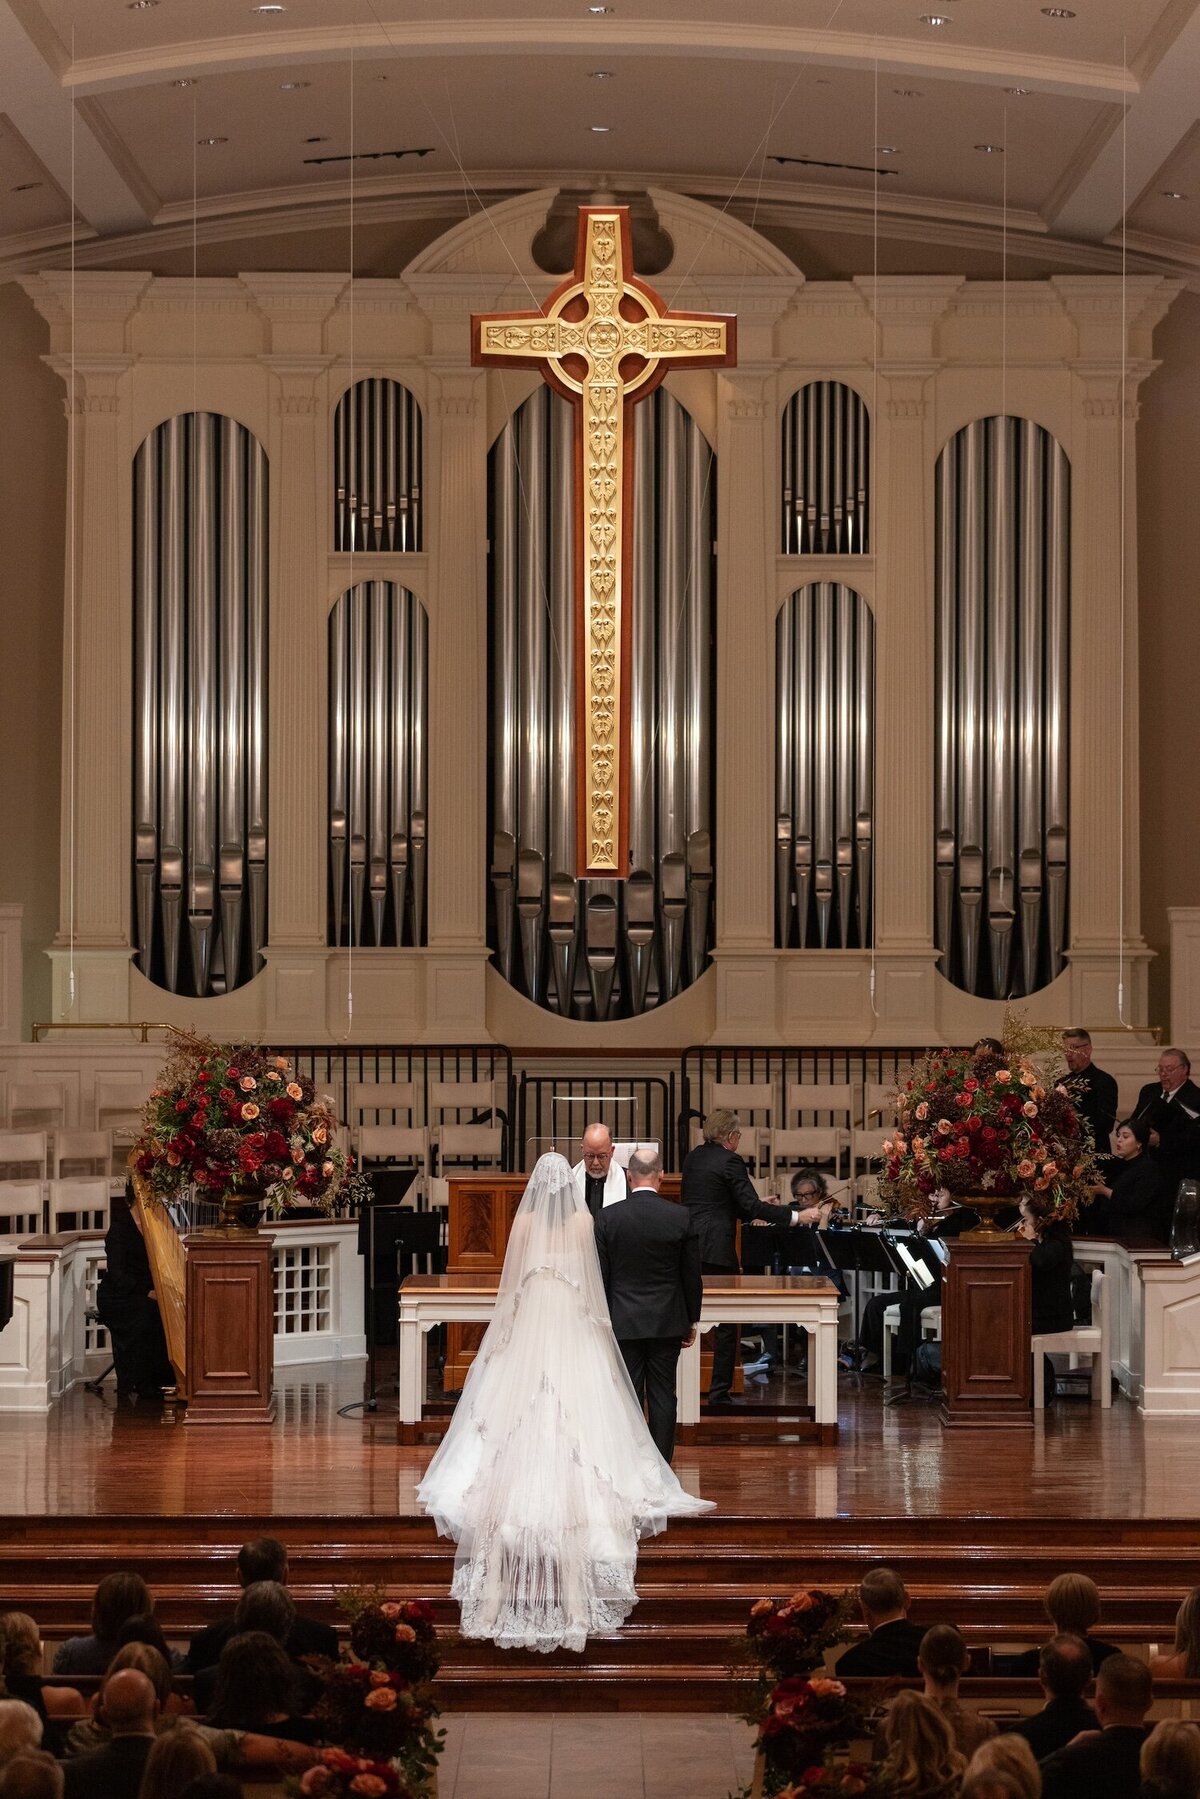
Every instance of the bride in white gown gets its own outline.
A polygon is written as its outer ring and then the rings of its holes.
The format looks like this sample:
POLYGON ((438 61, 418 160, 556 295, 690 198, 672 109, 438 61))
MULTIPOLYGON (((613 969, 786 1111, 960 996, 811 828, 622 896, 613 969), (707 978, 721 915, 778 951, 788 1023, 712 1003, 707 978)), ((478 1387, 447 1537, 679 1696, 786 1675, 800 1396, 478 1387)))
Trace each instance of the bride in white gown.
POLYGON ((451 1595, 460 1602, 462 1634, 514 1648, 582 1650, 588 1635, 616 1630, 636 1603, 634 1576, 638 1538, 661 1531, 669 1518, 698 1515, 712 1504, 685 1492, 651 1439, 610 1323, 590 1215, 564 1158, 551 1154, 538 1161, 514 1219, 493 1317, 469 1371, 454 1417, 418 1488, 418 1501, 443 1534, 458 1542, 451 1595))

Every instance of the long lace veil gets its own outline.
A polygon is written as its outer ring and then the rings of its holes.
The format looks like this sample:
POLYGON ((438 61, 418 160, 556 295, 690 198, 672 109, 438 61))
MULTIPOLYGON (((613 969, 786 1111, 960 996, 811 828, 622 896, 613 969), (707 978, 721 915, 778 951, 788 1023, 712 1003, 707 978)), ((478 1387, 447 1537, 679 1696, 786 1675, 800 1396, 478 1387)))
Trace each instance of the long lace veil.
POLYGON ((578 1289, 590 1318, 607 1321, 608 1312, 590 1214, 565 1157, 549 1152, 537 1161, 514 1217, 499 1284, 494 1322, 497 1327, 519 1302, 531 1275, 541 1271, 549 1271, 578 1289))

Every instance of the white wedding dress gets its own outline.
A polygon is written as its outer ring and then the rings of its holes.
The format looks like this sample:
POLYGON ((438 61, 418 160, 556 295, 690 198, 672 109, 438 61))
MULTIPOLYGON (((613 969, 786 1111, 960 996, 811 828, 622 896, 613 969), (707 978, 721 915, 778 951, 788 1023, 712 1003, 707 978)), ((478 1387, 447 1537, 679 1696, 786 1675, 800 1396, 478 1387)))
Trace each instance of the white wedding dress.
POLYGON ((563 1157, 548 1154, 537 1163, 514 1219, 494 1314, 473 1362, 449 1428, 418 1488, 419 1504, 458 1545, 451 1593, 461 1606, 461 1633, 512 1648, 582 1650, 587 1636, 617 1629, 636 1602, 634 1576, 638 1538, 663 1530, 668 1518, 701 1514, 711 1503, 687 1494, 654 1446, 611 1327, 589 1213, 563 1157))

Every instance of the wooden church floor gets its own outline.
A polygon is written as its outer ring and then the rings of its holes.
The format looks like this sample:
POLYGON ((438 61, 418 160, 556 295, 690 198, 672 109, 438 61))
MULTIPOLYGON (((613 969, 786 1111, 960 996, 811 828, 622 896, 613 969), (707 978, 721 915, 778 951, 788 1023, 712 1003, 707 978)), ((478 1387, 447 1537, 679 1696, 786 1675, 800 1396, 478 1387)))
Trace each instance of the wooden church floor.
MULTIPOLYGON (((1148 1422, 1122 1397, 1107 1412, 1076 1399, 1055 1402, 1027 1433, 945 1433, 929 1403, 884 1407, 881 1383, 841 1377, 839 1402, 840 1441, 834 1446, 697 1447, 679 1450, 675 1467, 685 1485, 714 1500, 723 1513, 794 1520, 963 1519, 1134 1521, 1193 1518, 1200 1509, 1200 1429, 1194 1420, 1148 1422)), ((432 1449, 398 1446, 387 1359, 381 1356, 379 1412, 342 1418, 337 1408, 363 1396, 363 1364, 280 1371, 278 1418, 270 1428, 185 1427, 170 1409, 116 1406, 111 1388, 100 1398, 76 1388, 46 1417, 7 1415, 0 1423, 0 1521, 26 1517, 254 1518, 318 1516, 365 1520, 415 1516, 413 1491, 432 1449)))

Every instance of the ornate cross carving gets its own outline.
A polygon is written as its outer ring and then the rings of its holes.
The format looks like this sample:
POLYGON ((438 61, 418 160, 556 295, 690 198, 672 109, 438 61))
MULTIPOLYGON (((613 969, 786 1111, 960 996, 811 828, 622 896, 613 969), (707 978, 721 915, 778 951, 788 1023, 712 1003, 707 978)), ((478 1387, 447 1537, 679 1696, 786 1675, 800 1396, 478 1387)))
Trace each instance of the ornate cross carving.
POLYGON ((669 312, 657 292, 633 275, 628 207, 580 207, 575 269, 539 312, 481 315, 472 317, 472 361, 476 366, 511 365, 533 368, 575 407, 577 872, 581 878, 626 877, 629 866, 629 786, 632 536, 633 405, 653 392, 671 368, 734 365, 736 320, 731 316, 669 312))

